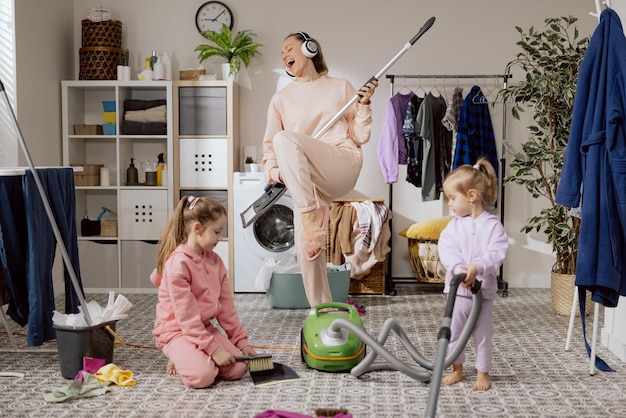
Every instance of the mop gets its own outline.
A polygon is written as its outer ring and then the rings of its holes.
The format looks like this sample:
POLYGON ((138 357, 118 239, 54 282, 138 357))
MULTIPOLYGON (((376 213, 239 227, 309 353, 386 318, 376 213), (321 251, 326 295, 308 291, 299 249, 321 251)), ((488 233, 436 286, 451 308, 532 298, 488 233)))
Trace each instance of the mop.
POLYGON ((331 323, 327 331, 329 335, 339 335, 343 329, 353 333, 372 349, 359 364, 351 369, 351 374, 357 378, 368 371, 383 370, 397 370, 416 380, 425 383, 430 381, 430 390, 426 416, 434 418, 443 371, 453 363, 465 347, 476 326, 482 306, 482 292, 480 292, 481 282, 476 281, 471 289, 473 296, 473 303, 471 312, 454 348, 446 355, 450 338, 450 330, 451 318, 459 285, 464 281, 466 274, 456 274, 451 281, 443 321, 438 333, 438 343, 435 361, 431 362, 422 356, 411 343, 407 335, 397 322, 392 318, 386 319, 377 340, 371 337, 365 330, 351 322, 344 319, 337 319, 331 323), (409 354, 418 364, 407 364, 397 358, 383 346, 392 330, 394 331, 409 354), (387 361, 373 363, 378 354, 387 361))
MULTIPOLYGON (((243 226, 245 228, 252 224, 268 210, 272 205, 276 203, 287 190, 284 184, 279 183, 267 185, 264 190, 264 194, 256 200, 240 214, 243 226)), ((370 82, 379 80, 388 70, 406 51, 412 47, 414 43, 426 33, 434 23, 436 17, 430 17, 425 23, 415 36, 409 40, 397 54, 377 73, 366 82, 365 85, 370 82)), ((358 92, 352 99, 325 125, 312 137, 318 140, 361 96, 358 92)))

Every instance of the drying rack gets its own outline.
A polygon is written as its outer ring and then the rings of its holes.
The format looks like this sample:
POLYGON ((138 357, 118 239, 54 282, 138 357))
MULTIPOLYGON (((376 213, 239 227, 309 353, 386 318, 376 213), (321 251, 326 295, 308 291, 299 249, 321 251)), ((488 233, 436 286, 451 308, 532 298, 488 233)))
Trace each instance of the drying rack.
MULTIPOLYGON (((87 304, 76 274, 67 251, 66 245, 62 237, 41 181, 34 164, 20 128, 17 119, 7 95, 4 85, 0 79, 0 94, 6 107, 26 160, 27 160, 28 168, 32 174, 44 207, 47 216, 50 223, 65 266, 71 279, 72 285, 80 303, 85 320, 88 326, 92 326, 92 320, 87 308, 87 304)), ((18 348, 9 327, 4 310, 0 307, 1 315, 12 345, 11 349, 0 351, 23 352, 40 352, 45 349, 30 349, 18 348)), ((14 175, 25 175, 27 168, 8 169, 8 172, 14 175)))
MULTIPOLYGON (((501 81, 501 88, 506 89, 508 85, 508 80, 513 76, 510 74, 435 74, 431 75, 415 74, 405 74, 401 75, 395 74, 387 74, 386 78, 390 80, 390 98, 396 93, 395 88, 395 83, 396 79, 408 79, 433 80, 432 86, 438 88, 435 81, 448 79, 457 80, 465 79, 482 80, 501 81)), ((503 101, 502 116, 501 147, 499 184, 499 194, 498 203, 500 210, 500 220, 504 224, 505 213, 504 186, 504 179, 506 168, 506 156, 505 143, 506 139, 507 103, 503 101)), ((503 264, 500 268, 498 280, 498 287, 501 291, 503 296, 507 296, 508 292, 508 283, 503 280, 503 264)), ((389 184, 388 198, 389 202, 389 209, 392 210, 393 206, 393 184, 389 184)), ((390 251, 388 267, 391 273, 392 261, 391 253, 390 251)), ((390 218, 390 229, 392 220, 390 218)), ((500 88, 500 83, 497 87, 500 88)))

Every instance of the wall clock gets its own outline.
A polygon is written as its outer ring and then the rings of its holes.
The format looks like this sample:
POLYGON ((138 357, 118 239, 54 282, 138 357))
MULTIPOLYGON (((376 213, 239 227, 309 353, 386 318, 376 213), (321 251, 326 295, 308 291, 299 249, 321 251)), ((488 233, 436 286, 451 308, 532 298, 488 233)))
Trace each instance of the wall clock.
POLYGON ((196 26, 199 32, 211 30, 216 32, 220 32, 223 24, 227 25, 232 31, 234 24, 234 20, 232 11, 227 5, 219 1, 208 1, 201 5, 197 11, 195 19, 196 26))

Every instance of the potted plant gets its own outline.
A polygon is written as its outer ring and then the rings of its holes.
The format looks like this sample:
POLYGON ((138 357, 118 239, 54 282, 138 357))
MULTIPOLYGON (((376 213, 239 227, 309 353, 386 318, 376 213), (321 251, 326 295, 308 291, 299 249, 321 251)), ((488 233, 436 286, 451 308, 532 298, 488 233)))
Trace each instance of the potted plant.
POLYGON ((548 204, 538 215, 531 217, 521 229, 522 233, 545 232, 547 243, 551 245, 556 258, 552 271, 552 287, 553 305, 557 313, 569 314, 573 295, 580 220, 571 214, 570 209, 554 202, 562 171, 564 156, 568 140, 579 68, 589 41, 589 37, 581 37, 575 25, 576 17, 545 18, 545 30, 541 31, 531 27, 527 32, 516 26, 521 38, 517 45, 522 49, 506 67, 507 74, 515 68, 525 71, 523 80, 500 91, 501 99, 512 104, 512 116, 519 120, 521 110, 532 108, 534 124, 528 126, 530 137, 516 148, 509 142, 505 143, 505 148, 514 157, 509 166, 512 172, 503 180, 523 186, 535 198, 543 197, 548 204), (567 281, 569 300, 565 294, 562 301, 556 300, 558 289, 562 287, 558 279, 567 281))
POLYGON ((220 32, 208 30, 200 33, 216 45, 201 44, 196 47, 194 51, 198 53, 199 62, 201 63, 213 56, 219 56, 225 58, 227 62, 223 65, 228 67, 227 73, 223 73, 225 80, 227 76, 233 77, 240 69, 242 64, 248 67, 251 57, 260 54, 259 49, 263 45, 253 41, 256 34, 249 30, 238 31, 234 36, 231 30, 228 26, 223 24, 220 32))
POLYGON ((256 161, 251 156, 247 156, 245 160, 245 171, 248 172, 256 172, 260 171, 260 164, 256 163, 256 161))

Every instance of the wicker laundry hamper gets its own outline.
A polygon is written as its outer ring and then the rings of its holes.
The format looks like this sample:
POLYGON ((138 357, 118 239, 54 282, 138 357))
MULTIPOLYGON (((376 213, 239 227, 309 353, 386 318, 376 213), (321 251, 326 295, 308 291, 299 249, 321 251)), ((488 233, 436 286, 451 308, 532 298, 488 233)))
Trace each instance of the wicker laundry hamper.
POLYGON ((408 248, 411 265, 416 281, 424 283, 444 283, 445 279, 445 269, 439 260, 438 249, 438 240, 441 232, 454 216, 446 216, 415 223, 401 231, 399 235, 406 237, 408 241, 408 248))

